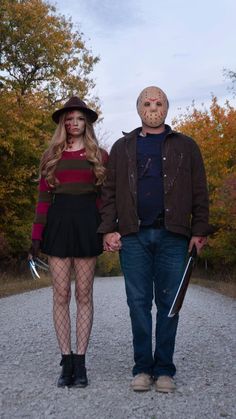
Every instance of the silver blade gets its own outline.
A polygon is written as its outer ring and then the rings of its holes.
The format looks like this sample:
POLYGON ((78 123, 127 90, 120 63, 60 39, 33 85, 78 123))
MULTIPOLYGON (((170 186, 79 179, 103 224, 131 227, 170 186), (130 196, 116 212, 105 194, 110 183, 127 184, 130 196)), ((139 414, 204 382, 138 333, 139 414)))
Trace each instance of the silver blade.
POLYGON ((33 279, 37 279, 34 277, 40 278, 40 276, 37 271, 35 265, 34 261, 31 259, 29 262, 29 266, 33 277, 35 278, 33 279))
POLYGON ((179 294, 183 285, 184 279, 185 281, 186 274, 193 259, 191 256, 189 259, 183 275, 178 289, 176 293, 175 297, 170 310, 168 316, 169 317, 171 318, 172 317, 176 314, 178 313, 174 312, 173 311, 173 310, 175 306, 177 299, 179 296, 179 294))
POLYGON ((37 267, 39 267, 39 268, 44 270, 47 271, 49 270, 49 265, 47 264, 39 258, 37 257, 34 262, 37 267))
POLYGON ((180 310, 182 306, 185 296, 189 283, 191 274, 194 266, 194 262, 197 256, 197 250, 195 245, 194 245, 190 253, 188 261, 179 286, 170 310, 168 314, 168 317, 172 317, 177 314, 180 310))

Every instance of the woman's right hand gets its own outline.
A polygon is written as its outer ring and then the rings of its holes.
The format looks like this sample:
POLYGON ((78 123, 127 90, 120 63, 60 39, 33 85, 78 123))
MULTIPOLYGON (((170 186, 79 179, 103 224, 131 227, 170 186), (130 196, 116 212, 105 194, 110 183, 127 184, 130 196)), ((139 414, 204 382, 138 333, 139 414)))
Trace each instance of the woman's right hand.
POLYGON ((31 246, 28 253, 28 259, 31 260, 29 259, 34 259, 38 256, 40 248, 40 240, 33 239, 31 245, 31 246))

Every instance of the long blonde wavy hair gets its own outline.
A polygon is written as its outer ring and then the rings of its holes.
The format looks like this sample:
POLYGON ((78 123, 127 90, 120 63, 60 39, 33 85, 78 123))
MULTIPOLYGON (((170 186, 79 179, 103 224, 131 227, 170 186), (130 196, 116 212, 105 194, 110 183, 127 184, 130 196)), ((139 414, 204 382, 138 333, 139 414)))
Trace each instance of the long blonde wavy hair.
MULTIPOLYGON (((68 112, 64 112, 60 118, 59 123, 56 129, 49 146, 42 156, 39 169, 41 176, 45 177, 50 187, 55 187, 59 182, 55 175, 57 163, 61 158, 63 152, 66 148, 67 144, 67 135, 65 127, 65 118, 68 112)), ((85 131, 83 141, 86 153, 87 160, 93 164, 93 170, 97 180, 96 184, 101 185, 105 178, 105 167, 103 166, 101 149, 99 148, 97 139, 94 130, 92 123, 90 122, 85 113, 82 112, 85 118, 85 131)))

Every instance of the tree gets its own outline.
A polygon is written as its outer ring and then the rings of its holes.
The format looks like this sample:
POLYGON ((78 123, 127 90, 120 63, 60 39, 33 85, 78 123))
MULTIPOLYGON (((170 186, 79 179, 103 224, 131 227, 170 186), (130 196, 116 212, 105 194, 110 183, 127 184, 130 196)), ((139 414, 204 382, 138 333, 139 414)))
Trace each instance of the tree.
POLYGON ((20 253, 28 247, 36 197, 39 159, 49 138, 52 127, 48 113, 44 108, 45 100, 44 96, 39 93, 29 94, 22 96, 20 101, 15 92, 4 91, 1 96, 0 105, 0 206, 0 240, 4 245, 0 246, 0 256, 15 255, 20 253))
POLYGON ((0 39, 0 87, 1 91, 0 104, 0 235, 0 257, 19 255, 28 248, 37 192, 37 184, 39 160, 51 137, 54 127, 51 117, 52 113, 62 100, 75 93, 82 98, 89 97, 92 103, 96 103, 98 109, 97 98, 90 97, 94 83, 90 75, 93 67, 98 61, 86 47, 80 31, 74 31, 71 20, 57 14, 56 9, 43 0, 1 0, 0 7, 1 30, 0 39))
POLYGON ((56 8, 45 1, 41 0, 2 0, 0 12, 1 22, 1 37, 0 41, 1 61, 0 70, 2 74, 0 79, 7 88, 19 90, 22 95, 31 92, 44 91, 53 104, 56 100, 63 100, 73 93, 79 93, 81 98, 85 97, 94 86, 93 80, 89 77, 94 65, 98 62, 98 57, 94 57, 86 47, 80 31, 74 31, 72 22, 63 16, 56 14, 56 8))
POLYGON ((210 110, 199 110, 193 105, 186 114, 182 115, 173 121, 175 128, 188 135, 194 138, 200 146, 204 159, 208 180, 210 199, 210 207, 211 223, 216 227, 216 232, 209 241, 210 247, 205 251, 205 255, 215 266, 227 264, 236 265, 236 254, 235 250, 236 242, 236 208, 235 204, 236 176, 236 110, 227 102, 224 107, 219 105, 216 97, 213 97, 210 110))
POLYGON ((231 87, 230 89, 232 90, 233 94, 233 96, 236 96, 236 72, 228 69, 224 69, 223 72, 224 76, 231 81, 232 85, 231 83, 231 87))

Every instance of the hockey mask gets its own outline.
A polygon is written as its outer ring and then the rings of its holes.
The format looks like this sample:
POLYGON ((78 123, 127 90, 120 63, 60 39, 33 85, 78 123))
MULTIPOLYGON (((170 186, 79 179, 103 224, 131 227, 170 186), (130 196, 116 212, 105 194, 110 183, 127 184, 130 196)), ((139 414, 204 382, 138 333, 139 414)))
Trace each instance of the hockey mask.
POLYGON ((137 101, 137 110, 140 117, 143 123, 147 126, 151 127, 156 128, 163 124, 166 118, 168 110, 168 100, 166 95, 160 88, 153 86, 144 89, 140 94, 137 101))

